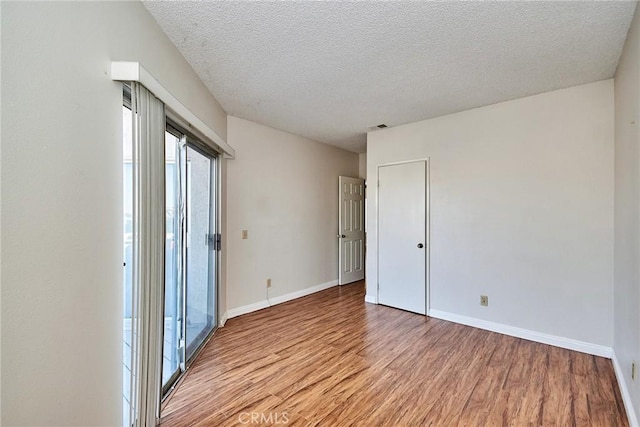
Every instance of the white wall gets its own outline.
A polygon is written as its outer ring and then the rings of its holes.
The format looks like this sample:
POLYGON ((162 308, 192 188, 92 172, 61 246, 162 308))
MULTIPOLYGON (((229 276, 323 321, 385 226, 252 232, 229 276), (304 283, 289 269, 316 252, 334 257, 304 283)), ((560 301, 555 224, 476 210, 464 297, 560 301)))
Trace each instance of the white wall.
POLYGON ((122 163, 121 84, 110 81, 109 70, 111 60, 139 61, 178 98, 220 135, 226 138, 226 115, 140 2, 2 3, 2 153, 1 164, 2 278, 2 424, 7 425, 121 425, 122 340, 122 163))
POLYGON ((615 77, 615 253, 614 308, 614 336, 613 347, 623 377, 622 381, 634 403, 636 416, 640 415, 640 381, 637 376, 634 382, 631 378, 631 362, 640 363, 640 183, 640 13, 637 9, 615 77))
POLYGON ((367 179, 366 178, 367 174, 367 166, 366 153, 362 153, 358 155, 359 167, 359 178, 367 179))
MULTIPOLYGON (((608 80, 506 102, 368 134, 367 151, 369 187, 375 188, 378 164, 426 157, 430 157, 431 221, 431 308, 442 311, 610 347, 612 343, 613 219, 613 80, 608 80), (478 305, 480 294, 489 295, 489 308, 478 305)), ((377 280, 376 198, 372 192, 369 200, 367 271, 367 294, 374 297, 377 280)))
POLYGON ((227 162, 228 185, 227 215, 227 302, 229 310, 266 300, 267 295, 266 278, 272 278, 272 288, 268 291, 271 298, 336 280, 338 275, 338 242, 336 237, 338 230, 338 175, 358 176, 358 155, 353 153, 238 118, 228 116, 228 141, 236 151, 236 159, 227 162), (248 230, 248 239, 242 240, 242 230, 248 230))

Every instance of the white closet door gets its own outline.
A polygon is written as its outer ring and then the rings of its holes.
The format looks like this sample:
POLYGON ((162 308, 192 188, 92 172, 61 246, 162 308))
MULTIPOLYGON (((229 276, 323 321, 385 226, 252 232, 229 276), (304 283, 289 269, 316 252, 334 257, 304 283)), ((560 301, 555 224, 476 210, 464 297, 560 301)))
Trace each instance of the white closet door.
POLYGON ((379 167, 378 198, 378 278, 379 282, 378 303, 421 314, 426 314, 426 256, 427 252, 426 229, 426 161, 406 163, 379 167))

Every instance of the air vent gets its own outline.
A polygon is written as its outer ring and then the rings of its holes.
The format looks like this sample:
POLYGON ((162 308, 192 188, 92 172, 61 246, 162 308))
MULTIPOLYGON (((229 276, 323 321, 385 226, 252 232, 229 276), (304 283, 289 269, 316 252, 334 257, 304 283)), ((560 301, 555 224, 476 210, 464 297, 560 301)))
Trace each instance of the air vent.
POLYGON ((377 128, 382 129, 389 127, 385 124, 380 124, 376 126, 377 128))

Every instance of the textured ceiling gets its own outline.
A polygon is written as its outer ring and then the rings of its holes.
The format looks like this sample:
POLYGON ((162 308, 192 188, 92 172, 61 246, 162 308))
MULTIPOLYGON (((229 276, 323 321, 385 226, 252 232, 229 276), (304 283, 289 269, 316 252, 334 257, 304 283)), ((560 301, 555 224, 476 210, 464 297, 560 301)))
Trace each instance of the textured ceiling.
POLYGON ((301 2, 145 2, 146 7, 229 114, 357 152, 366 151, 366 132, 379 123, 393 126, 547 91, 613 77, 635 7, 635 2, 301 2))

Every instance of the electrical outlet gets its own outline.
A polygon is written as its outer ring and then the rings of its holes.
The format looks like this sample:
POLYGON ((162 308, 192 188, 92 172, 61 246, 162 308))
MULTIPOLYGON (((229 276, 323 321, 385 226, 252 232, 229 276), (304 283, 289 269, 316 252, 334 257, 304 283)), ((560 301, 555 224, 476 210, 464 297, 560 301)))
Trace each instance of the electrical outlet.
POLYGON ((480 305, 483 306, 488 306, 488 296, 484 295, 481 295, 480 298, 480 305))
POLYGON ((632 380, 635 380, 636 372, 636 363, 634 362, 632 362, 631 369, 631 376, 632 380))
POLYGON ((242 230, 242 239, 248 239, 248 230, 242 230))
POLYGON ((272 285, 271 282, 271 278, 268 278, 266 282, 267 289, 268 287, 269 289, 272 285))

